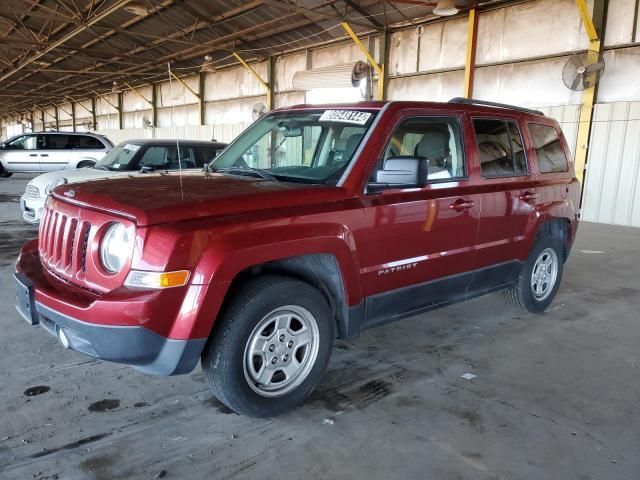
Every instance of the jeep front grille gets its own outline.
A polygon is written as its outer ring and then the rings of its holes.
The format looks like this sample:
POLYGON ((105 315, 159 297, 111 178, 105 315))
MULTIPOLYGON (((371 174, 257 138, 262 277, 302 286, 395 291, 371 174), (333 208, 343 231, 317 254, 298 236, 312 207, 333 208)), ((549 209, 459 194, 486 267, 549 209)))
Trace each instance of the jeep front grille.
POLYGON ((48 208, 44 211, 40 226, 39 245, 39 252, 42 263, 51 271, 68 280, 74 280, 80 272, 86 272, 86 257, 87 245, 91 224, 60 212, 48 208))

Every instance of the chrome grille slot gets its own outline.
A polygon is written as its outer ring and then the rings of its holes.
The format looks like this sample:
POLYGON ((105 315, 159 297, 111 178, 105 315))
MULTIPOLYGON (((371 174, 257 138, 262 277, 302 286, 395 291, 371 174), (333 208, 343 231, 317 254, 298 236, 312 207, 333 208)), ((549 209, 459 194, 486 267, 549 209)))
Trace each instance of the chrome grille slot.
POLYGON ((91 223, 84 221, 62 212, 53 210, 48 207, 44 210, 40 228, 39 252, 42 263, 52 271, 70 280, 78 280, 78 273, 86 271, 86 263, 87 247, 91 223))
POLYGON ((84 234, 82 238, 81 253, 81 270, 83 273, 86 272, 86 260, 88 243, 90 230, 91 228, 91 224, 87 222, 84 222, 83 225, 84 234))

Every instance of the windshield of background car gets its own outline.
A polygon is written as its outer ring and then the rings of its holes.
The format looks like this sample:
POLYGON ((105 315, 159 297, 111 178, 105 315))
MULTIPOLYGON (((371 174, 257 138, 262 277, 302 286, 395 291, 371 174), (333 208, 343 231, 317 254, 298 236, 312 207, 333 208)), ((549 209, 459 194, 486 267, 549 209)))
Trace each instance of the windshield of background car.
POLYGON ((280 180, 286 181, 335 185, 351 162, 358 147, 372 124, 377 112, 354 109, 350 110, 340 110, 323 110, 283 112, 265 116, 246 130, 218 157, 209 165, 212 171, 224 169, 259 169, 280 180))
POLYGON ((96 163, 95 168, 116 171, 122 171, 127 170, 131 161, 141 147, 140 145, 132 143, 124 143, 118 145, 100 160, 96 163))

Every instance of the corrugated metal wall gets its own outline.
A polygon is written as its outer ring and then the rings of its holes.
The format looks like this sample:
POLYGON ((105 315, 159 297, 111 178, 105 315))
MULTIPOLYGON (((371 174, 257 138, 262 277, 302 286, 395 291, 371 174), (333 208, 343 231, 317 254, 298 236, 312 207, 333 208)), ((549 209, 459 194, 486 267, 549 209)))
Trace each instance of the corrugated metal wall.
POLYGON ((586 182, 584 190, 582 218, 586 221, 640 227, 640 102, 618 102, 610 104, 600 104, 596 106, 587 166, 586 182))

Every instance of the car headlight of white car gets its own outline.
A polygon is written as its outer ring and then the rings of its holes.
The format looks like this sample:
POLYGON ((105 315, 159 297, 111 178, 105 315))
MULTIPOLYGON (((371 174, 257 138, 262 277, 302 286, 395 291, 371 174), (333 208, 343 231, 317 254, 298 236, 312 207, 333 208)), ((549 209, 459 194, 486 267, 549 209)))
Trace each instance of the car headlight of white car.
POLYGON ((133 240, 130 230, 125 227, 122 223, 117 222, 110 224, 103 237, 100 246, 100 259, 103 267, 110 273, 117 273, 121 271, 129 257, 133 247, 133 240))
POLYGON ((64 177, 60 178, 54 182, 48 184, 45 188, 45 195, 49 195, 51 192, 51 190, 59 186, 64 185, 68 183, 68 179, 64 177))

